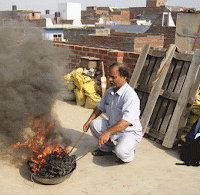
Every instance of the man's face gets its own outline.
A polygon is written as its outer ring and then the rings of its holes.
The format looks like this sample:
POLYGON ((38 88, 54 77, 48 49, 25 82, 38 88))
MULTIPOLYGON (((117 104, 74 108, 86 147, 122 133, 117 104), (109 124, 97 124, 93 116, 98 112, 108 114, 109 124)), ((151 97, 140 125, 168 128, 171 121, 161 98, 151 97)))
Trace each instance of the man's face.
POLYGON ((108 79, 111 85, 114 89, 115 92, 123 86, 126 82, 126 77, 122 76, 120 76, 120 74, 118 70, 118 67, 113 67, 111 70, 110 68, 109 75, 108 79))

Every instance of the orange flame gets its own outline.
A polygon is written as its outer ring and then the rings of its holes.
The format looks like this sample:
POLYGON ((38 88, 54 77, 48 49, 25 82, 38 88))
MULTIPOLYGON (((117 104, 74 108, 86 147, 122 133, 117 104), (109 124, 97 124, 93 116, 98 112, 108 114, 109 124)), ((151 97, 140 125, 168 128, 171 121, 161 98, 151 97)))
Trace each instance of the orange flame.
POLYGON ((49 131, 54 127, 54 123, 52 123, 47 126, 42 118, 38 119, 35 119, 34 122, 33 130, 36 132, 35 136, 33 136, 28 140, 23 143, 18 142, 18 143, 11 145, 15 148, 20 148, 18 147, 23 146, 32 150, 34 154, 30 156, 30 160, 36 165, 32 168, 32 170, 35 174, 37 170, 38 171, 39 171, 43 163, 47 162, 46 161, 45 157, 49 155, 53 152, 57 152, 58 153, 57 157, 60 158, 62 157, 59 154, 64 151, 69 154, 69 152, 67 148, 62 148, 56 143, 52 143, 49 139, 47 143, 47 136, 49 131))

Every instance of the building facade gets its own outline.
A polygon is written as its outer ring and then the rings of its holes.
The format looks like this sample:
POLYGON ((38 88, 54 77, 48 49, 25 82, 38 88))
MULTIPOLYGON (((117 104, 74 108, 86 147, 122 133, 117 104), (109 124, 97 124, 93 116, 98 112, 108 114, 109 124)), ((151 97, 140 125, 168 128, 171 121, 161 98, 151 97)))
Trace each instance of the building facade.
POLYGON ((146 7, 156 7, 165 6, 165 2, 168 0, 146 0, 146 7))
POLYGON ((45 38, 48 40, 54 41, 57 42, 65 42, 66 40, 64 38, 64 30, 62 29, 55 29, 45 28, 44 33, 45 38))
POLYGON ((71 3, 67 2, 69 3, 59 3, 58 6, 58 10, 60 13, 60 15, 61 19, 66 20, 81 20, 81 4, 79 3, 71 3))

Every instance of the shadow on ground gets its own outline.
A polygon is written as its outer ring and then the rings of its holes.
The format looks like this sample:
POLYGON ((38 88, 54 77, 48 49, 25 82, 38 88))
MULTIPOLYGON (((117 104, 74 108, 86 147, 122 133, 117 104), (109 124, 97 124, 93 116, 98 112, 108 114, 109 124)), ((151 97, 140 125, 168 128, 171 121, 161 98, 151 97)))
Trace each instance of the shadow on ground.
POLYGON ((118 163, 119 159, 116 155, 112 155, 110 156, 97 156, 93 157, 93 163, 99 166, 106 167, 119 166, 120 164, 118 163))
POLYGON ((25 163, 19 168, 19 172, 21 176, 25 179, 29 181, 31 181, 31 174, 28 170, 27 164, 25 163))

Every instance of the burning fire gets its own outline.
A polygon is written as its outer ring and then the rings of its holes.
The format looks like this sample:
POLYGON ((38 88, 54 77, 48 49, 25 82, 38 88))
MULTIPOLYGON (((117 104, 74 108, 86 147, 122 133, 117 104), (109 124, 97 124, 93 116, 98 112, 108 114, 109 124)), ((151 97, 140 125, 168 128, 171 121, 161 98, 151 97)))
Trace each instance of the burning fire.
POLYGON ((47 162, 46 161, 45 157, 56 151, 58 159, 63 157, 59 155, 60 153, 64 151, 65 153, 69 154, 69 152, 67 148, 62 147, 62 148, 56 143, 52 143, 51 139, 47 139, 47 136, 50 130, 53 129, 54 125, 54 123, 52 123, 47 126, 47 125, 45 122, 44 118, 41 117, 34 120, 34 124, 33 129, 35 133, 36 134, 29 139, 31 140, 28 140, 23 143, 18 142, 18 143, 11 145, 15 148, 20 148, 18 147, 23 146, 32 150, 33 151, 33 155, 30 156, 30 159, 34 164, 33 168, 31 169, 35 174, 37 170, 38 171, 39 171, 43 163, 47 162))

